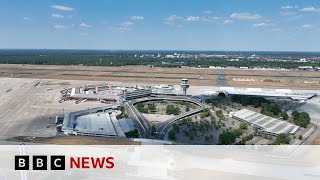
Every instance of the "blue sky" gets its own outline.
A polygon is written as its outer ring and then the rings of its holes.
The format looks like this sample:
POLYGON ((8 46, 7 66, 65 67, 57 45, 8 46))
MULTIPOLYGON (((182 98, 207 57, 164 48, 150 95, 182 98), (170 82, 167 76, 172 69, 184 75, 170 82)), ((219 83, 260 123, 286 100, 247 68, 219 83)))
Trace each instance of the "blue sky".
POLYGON ((320 1, 302 0, 13 0, 0 0, 0 48, 27 48, 72 49, 96 49, 161 50, 229 50, 298 51, 320 51, 320 1))

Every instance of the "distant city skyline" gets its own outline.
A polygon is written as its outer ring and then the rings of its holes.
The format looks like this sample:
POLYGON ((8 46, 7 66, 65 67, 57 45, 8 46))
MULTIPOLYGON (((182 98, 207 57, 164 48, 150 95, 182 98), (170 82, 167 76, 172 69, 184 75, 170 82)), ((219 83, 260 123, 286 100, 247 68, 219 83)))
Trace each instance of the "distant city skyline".
POLYGON ((6 0, 1 0, 0 21, 1 25, 0 44, 0 49, 95 49, 118 50, 169 50, 222 51, 305 51, 320 52, 320 2, 315 0, 285 0, 281 1, 273 0, 228 0, 224 1, 220 0, 215 1, 209 0, 190 1, 178 0, 163 0, 159 1, 141 0, 137 1, 129 0, 106 1, 92 0, 57 0, 53 1, 45 0, 12 1, 6 0))

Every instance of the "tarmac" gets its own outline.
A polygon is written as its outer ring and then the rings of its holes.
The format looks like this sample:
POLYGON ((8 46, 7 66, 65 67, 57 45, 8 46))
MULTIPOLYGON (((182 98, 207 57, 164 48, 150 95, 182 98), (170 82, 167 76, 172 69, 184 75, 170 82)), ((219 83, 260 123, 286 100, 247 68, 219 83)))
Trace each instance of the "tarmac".
MULTIPOLYGON (((97 85, 111 83, 106 81, 91 81, 69 80, 37 79, 23 78, 0 78, 0 120, 1 124, 0 129, 0 135, 1 139, 19 136, 50 137, 56 135, 55 116, 63 116, 63 113, 83 110, 91 108, 106 106, 99 102, 88 102, 75 104, 75 101, 67 101, 62 103, 58 103, 61 95, 60 92, 62 89, 87 85, 97 85)), ((319 116, 320 108, 320 97, 315 98, 307 101, 306 104, 301 107, 302 110, 309 112, 313 122, 319 126, 320 120, 319 116)), ((215 91, 219 89, 217 86, 192 86, 192 83, 188 90, 188 94, 193 95, 198 95, 205 91, 215 91)), ((123 84, 118 82, 110 82, 116 84, 123 84)), ((180 88, 177 84, 175 87, 180 88)))

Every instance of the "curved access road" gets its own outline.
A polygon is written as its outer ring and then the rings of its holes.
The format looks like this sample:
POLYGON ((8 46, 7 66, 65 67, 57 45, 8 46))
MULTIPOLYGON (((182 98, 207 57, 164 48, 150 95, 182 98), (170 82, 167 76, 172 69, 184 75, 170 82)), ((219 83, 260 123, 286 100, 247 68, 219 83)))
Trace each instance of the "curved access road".
POLYGON ((129 115, 133 120, 139 131, 141 138, 149 138, 151 134, 150 133, 151 124, 150 123, 134 106, 136 103, 150 101, 164 100, 177 101, 184 101, 195 104, 200 108, 198 108, 194 110, 180 115, 170 119, 157 125, 156 130, 158 133, 158 139, 164 139, 170 128, 173 123, 178 120, 198 113, 204 110, 204 105, 200 102, 194 99, 189 97, 179 96, 153 96, 155 97, 150 97, 132 100, 128 101, 126 104, 127 109, 129 113, 129 115))

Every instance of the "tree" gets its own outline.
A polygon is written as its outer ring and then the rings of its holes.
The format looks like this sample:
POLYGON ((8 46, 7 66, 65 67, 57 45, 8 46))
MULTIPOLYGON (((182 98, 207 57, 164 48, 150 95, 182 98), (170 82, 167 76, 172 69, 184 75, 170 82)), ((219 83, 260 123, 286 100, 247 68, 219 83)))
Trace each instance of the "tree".
POLYGON ((175 133, 172 129, 170 132, 169 130, 168 137, 170 140, 175 140, 176 139, 175 134, 175 133))
POLYGON ((277 104, 273 103, 262 103, 261 108, 261 113, 265 115, 270 116, 272 117, 277 116, 282 112, 280 108, 277 104))
POLYGON ((201 114, 200 115, 201 118, 205 118, 210 116, 211 114, 211 113, 209 108, 205 108, 201 114))
POLYGON ((229 131, 228 131, 226 132, 225 132, 221 134, 220 133, 219 140, 220 144, 225 145, 229 145, 234 143, 236 139, 236 137, 234 133, 229 131))
POLYGON ((286 134, 281 133, 281 134, 278 135, 274 142, 275 145, 288 144, 290 143, 290 137, 286 134))
POLYGON ((293 111, 292 114, 293 117, 295 117, 299 115, 300 113, 297 111, 293 111))
POLYGON ((187 105, 186 110, 187 113, 188 111, 189 113, 190 109, 187 105))
POLYGON ((126 134, 125 132, 126 137, 131 138, 139 138, 139 133, 137 129, 135 129, 135 130, 127 132, 126 134))
POLYGON ((311 119, 310 118, 309 114, 305 112, 302 112, 300 113, 296 111, 295 111, 291 114, 293 115, 294 123, 299 126, 302 127, 306 128, 309 124, 311 119))
POLYGON ((148 104, 148 109, 152 112, 156 111, 156 107, 154 103, 150 104, 148 104))
POLYGON ((180 131, 180 129, 178 125, 177 124, 173 124, 173 126, 172 127, 174 132, 179 133, 180 131))
POLYGON ((144 108, 144 104, 142 103, 138 103, 137 106, 138 109, 144 108))
POLYGON ((301 135, 299 135, 299 140, 302 140, 303 138, 303 136, 301 135))
POLYGON ((143 103, 138 103, 137 106, 138 111, 142 113, 148 113, 149 112, 147 108, 146 109, 143 103))
POLYGON ((241 129, 236 129, 232 131, 233 133, 237 138, 240 137, 243 133, 241 129))
POLYGON ((283 111, 281 113, 281 118, 282 116, 283 120, 288 120, 289 116, 288 116, 287 112, 283 111))
POLYGON ((217 110, 219 111, 216 111, 216 115, 222 120, 225 120, 225 116, 224 116, 222 111, 221 110, 217 110))
POLYGON ((256 108, 261 107, 262 103, 270 103, 269 101, 262 97, 254 97, 238 95, 233 95, 231 99, 233 103, 234 102, 239 103, 244 106, 252 105, 253 106, 256 108))
POLYGON ((166 108, 166 114, 171 115, 169 114, 179 115, 180 111, 180 108, 173 105, 168 105, 166 108))
POLYGON ((240 129, 244 130, 248 129, 248 124, 245 122, 241 122, 240 125, 240 129))

